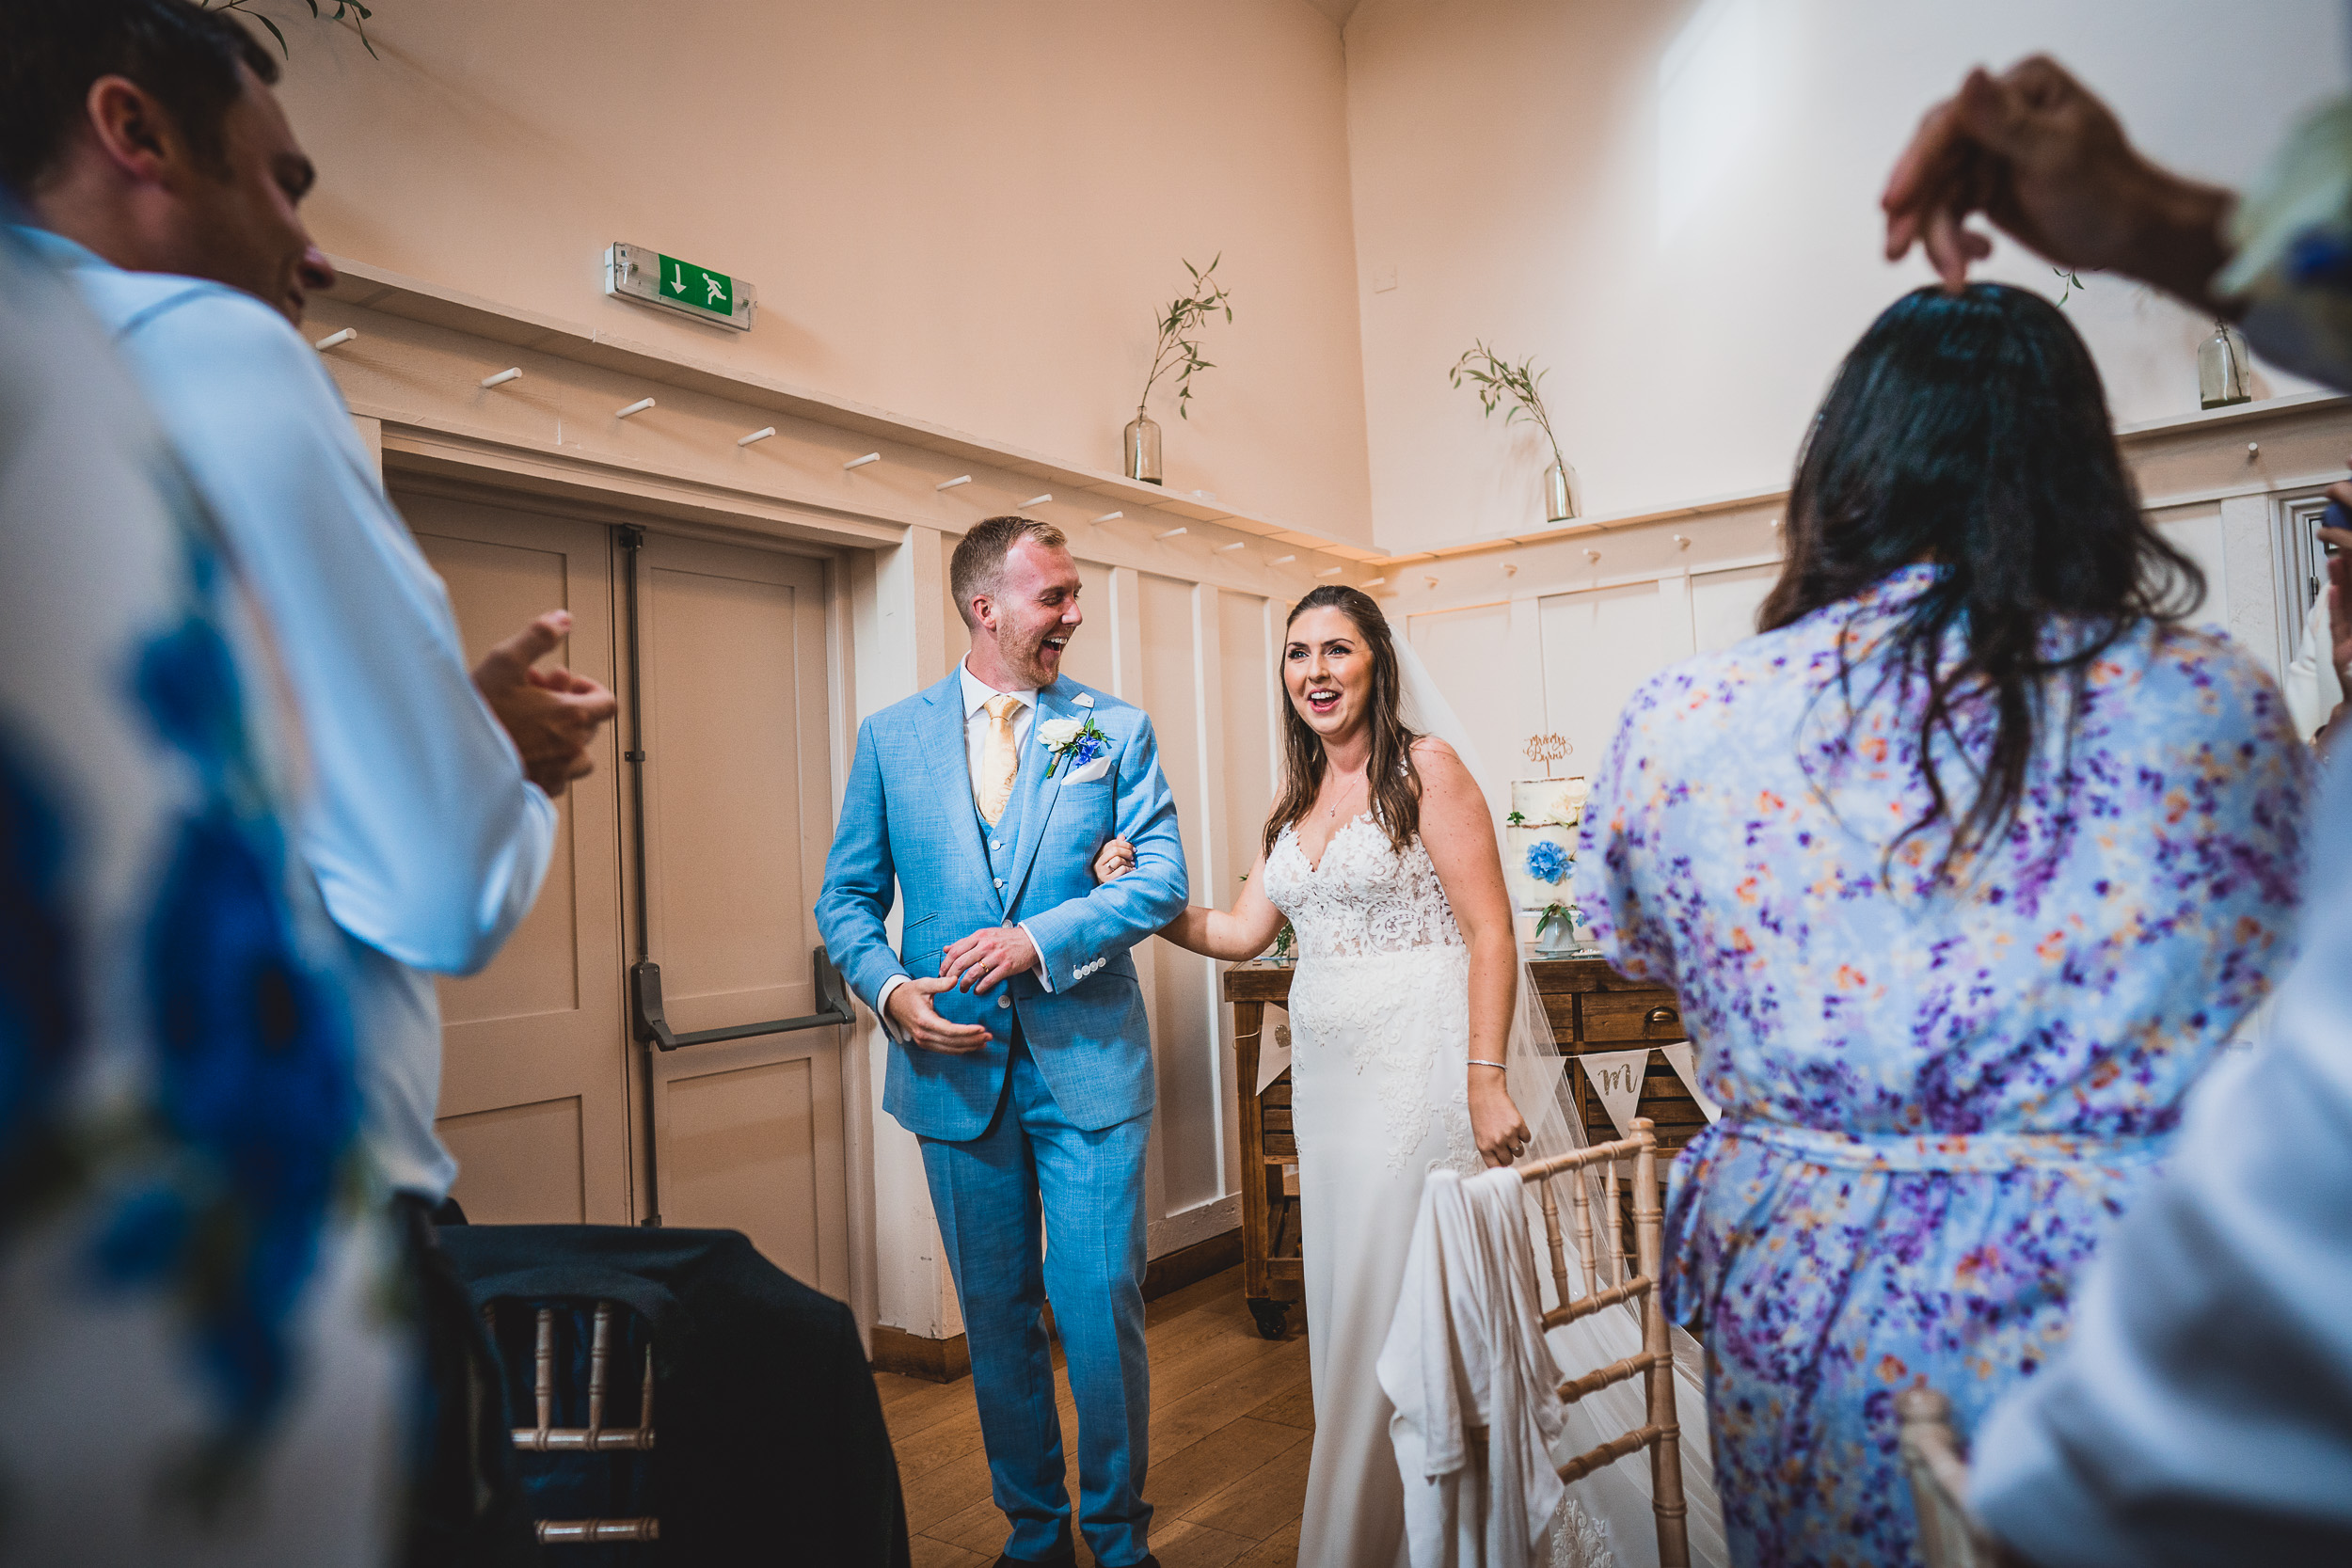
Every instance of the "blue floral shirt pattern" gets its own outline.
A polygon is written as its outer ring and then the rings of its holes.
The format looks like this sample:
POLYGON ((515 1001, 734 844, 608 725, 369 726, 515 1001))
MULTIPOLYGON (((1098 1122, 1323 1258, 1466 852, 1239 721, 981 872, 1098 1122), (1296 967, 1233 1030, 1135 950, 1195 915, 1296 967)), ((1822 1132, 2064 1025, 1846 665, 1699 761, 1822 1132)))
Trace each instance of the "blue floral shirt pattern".
MULTIPOLYGON (((2064 1337, 2072 1282, 2158 1157, 2191 1082, 2288 961, 2309 765, 2270 679, 2233 644, 2198 630, 2141 625, 2091 667, 2070 745, 2054 737, 2032 766, 2014 822, 1938 885, 1945 838, 1932 830, 1891 845, 1928 807, 1915 751, 1921 684, 1887 680, 1879 640, 1934 578, 1919 565, 1797 623, 1662 672, 1629 701, 1585 816, 1580 892, 1603 951, 1624 974, 1675 986, 1724 1116, 1676 1162, 1669 1208, 1670 1307, 1707 1339, 1714 1461, 1735 1558, 1743 1564, 1918 1562, 1909 1494, 1898 1469, 1893 1394, 1921 1377, 1951 1397, 1961 1432, 2064 1337)), ((1937 751, 1947 785, 1970 778, 1958 749, 1937 751)), ((1966 744, 1983 744, 1987 720, 1964 716, 1966 744)))

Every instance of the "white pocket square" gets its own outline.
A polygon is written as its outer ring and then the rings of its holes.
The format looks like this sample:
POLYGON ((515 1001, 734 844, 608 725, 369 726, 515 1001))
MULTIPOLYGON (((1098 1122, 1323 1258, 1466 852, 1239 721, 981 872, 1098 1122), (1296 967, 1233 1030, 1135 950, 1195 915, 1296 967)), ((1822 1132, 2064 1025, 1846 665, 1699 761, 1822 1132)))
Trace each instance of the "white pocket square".
POLYGON ((1096 758, 1066 776, 1063 782, 1067 785, 1081 784, 1102 779, 1109 772, 1113 759, 1110 755, 1106 754, 1096 758))

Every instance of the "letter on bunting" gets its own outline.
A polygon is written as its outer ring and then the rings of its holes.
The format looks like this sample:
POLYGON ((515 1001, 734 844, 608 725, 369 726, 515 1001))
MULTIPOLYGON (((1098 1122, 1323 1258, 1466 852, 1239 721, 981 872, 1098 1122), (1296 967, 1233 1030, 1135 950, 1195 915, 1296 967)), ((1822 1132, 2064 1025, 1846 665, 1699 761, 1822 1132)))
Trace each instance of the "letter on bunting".
POLYGON ((1595 1092, 1598 1094, 1620 1137, 1630 1137, 1630 1124, 1638 1109, 1651 1048, 1609 1053, 1585 1053, 1577 1056, 1595 1092))

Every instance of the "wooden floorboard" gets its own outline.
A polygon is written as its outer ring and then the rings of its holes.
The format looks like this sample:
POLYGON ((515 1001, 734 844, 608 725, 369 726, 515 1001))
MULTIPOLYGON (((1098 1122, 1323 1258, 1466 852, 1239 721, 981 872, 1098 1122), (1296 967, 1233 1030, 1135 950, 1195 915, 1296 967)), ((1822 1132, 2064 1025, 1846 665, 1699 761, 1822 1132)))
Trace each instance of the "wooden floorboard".
MULTIPOLYGON (((1155 1508, 1151 1547, 1165 1568, 1291 1568, 1295 1561, 1313 1422, 1305 1338, 1295 1313, 1289 1338, 1277 1343, 1261 1338, 1241 1296, 1239 1270, 1233 1268, 1146 1305, 1146 1341, 1152 1368, 1152 1452, 1146 1496, 1155 1508)), ((971 1379, 938 1386, 885 1372, 875 1378, 898 1461, 913 1538, 913 1568, 988 1568, 1004 1546, 1007 1522, 993 1505, 971 1379)), ((1057 1346, 1056 1381, 1066 1451, 1074 1455, 1076 1433, 1067 1376, 1057 1346)), ((1081 1542, 1079 1562, 1090 1568, 1093 1560, 1081 1542)))

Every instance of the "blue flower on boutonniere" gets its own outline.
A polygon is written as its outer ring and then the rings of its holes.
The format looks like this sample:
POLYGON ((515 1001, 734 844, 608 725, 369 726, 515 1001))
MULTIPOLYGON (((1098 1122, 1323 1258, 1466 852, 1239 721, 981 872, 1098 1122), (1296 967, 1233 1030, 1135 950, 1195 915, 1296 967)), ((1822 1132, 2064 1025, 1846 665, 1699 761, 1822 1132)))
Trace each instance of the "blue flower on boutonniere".
POLYGON ((1525 858, 1525 870, 1530 877, 1549 884, 1556 884, 1564 879, 1571 865, 1570 857, 1561 845, 1549 840, 1541 840, 1529 847, 1525 858))
POLYGON ((1112 739, 1096 725, 1092 715, 1089 713, 1080 720, 1062 719, 1041 721, 1037 727, 1038 737, 1053 757, 1045 777, 1051 778, 1065 760, 1074 768, 1081 768, 1107 752, 1112 739))

